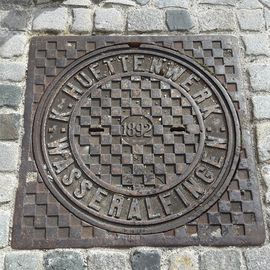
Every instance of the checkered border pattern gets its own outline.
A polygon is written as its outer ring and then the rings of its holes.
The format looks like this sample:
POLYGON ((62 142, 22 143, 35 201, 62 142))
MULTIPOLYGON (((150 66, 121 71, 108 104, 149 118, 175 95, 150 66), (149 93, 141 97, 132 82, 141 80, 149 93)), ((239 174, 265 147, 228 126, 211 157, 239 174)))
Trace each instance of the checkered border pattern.
MULTIPOLYGON (((28 146, 23 153, 24 157, 20 177, 21 175, 16 201, 12 242, 12 247, 21 249, 68 247, 114 246, 118 247, 140 245, 167 246, 198 245, 256 245, 264 242, 264 227, 261 209, 258 184, 254 175, 255 169, 249 131, 242 128, 242 146, 240 162, 236 173, 229 187, 217 203, 212 206, 208 211, 195 220, 179 228, 164 233, 145 236, 132 236, 133 241, 129 241, 131 236, 112 233, 92 226, 81 221, 66 210, 59 202, 55 200, 41 181, 30 183, 25 183, 27 173, 36 171, 29 140, 31 132, 30 127, 27 131, 25 142, 28 146)), ((137 41, 146 42, 150 41, 157 45, 174 49, 193 58, 198 62, 206 66, 208 70, 214 74, 226 88, 233 101, 240 116, 244 116, 246 111, 245 98, 243 94, 239 65, 237 40, 228 36, 184 36, 180 37, 44 37, 34 38, 30 46, 34 57, 29 65, 28 94, 33 90, 33 104, 26 104, 26 112, 31 110, 31 114, 26 121, 30 122, 34 115, 36 107, 47 86, 59 72, 76 58, 97 48, 116 43, 137 41)))
POLYGON ((200 130, 195 112, 188 100, 182 96, 180 92, 166 83, 153 78, 142 78, 138 76, 130 76, 123 79, 114 80, 91 93, 85 100, 78 114, 78 124, 75 129, 76 146, 84 153, 82 157, 83 161, 90 169, 94 173, 104 181, 119 187, 140 185, 151 186, 158 184, 165 184, 174 179, 178 173, 180 176, 194 159, 199 145, 199 134, 200 130), (152 135, 144 145, 131 145, 121 139, 122 131, 122 122, 129 116, 141 116, 146 115, 153 124, 152 135), (175 133, 170 132, 170 127, 182 125, 189 132, 175 133), (99 127, 100 125, 105 129, 104 133, 97 132, 89 136, 89 127, 99 127), (160 180, 155 184, 156 178, 160 180), (137 158, 132 158, 134 153, 137 158))

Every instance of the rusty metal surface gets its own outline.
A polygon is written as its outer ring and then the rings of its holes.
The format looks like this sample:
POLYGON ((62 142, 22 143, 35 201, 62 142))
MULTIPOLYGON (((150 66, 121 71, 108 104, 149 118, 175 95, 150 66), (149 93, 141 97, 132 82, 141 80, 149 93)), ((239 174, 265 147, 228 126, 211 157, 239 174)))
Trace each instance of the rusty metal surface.
POLYGON ((231 37, 195 36, 191 37, 40 37, 32 39, 30 55, 26 101, 24 149, 20 175, 20 183, 17 195, 12 244, 13 248, 37 248, 150 245, 159 246, 196 245, 259 245, 264 239, 264 229, 250 137, 245 120, 241 117, 246 108, 238 62, 237 41, 231 37))

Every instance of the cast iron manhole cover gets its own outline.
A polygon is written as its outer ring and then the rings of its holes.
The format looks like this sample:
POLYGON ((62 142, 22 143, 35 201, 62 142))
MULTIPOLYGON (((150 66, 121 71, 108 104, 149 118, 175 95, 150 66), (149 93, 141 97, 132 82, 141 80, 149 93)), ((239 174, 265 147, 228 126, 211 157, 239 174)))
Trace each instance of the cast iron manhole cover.
MULTIPOLYGON (((38 231, 37 236, 47 240, 53 232, 58 238, 49 240, 57 247, 60 231, 72 243, 64 246, 74 246, 92 245, 96 230, 101 230, 105 234, 95 239, 99 245, 105 245, 106 239, 113 237, 116 245, 136 245, 159 242, 157 235, 163 235, 163 245, 174 245, 178 243, 169 234, 175 235, 190 223, 204 215, 208 209, 215 209, 219 215, 207 217, 201 224, 216 225, 201 239, 196 231, 198 244, 218 242, 234 235, 221 226, 236 222, 234 232, 244 235, 248 234, 248 223, 262 227, 259 199, 245 194, 241 177, 250 183, 248 169, 243 173, 240 157, 241 147, 240 141, 239 106, 243 100, 234 94, 230 96, 228 90, 237 91, 235 74, 238 67, 229 62, 227 58, 234 59, 233 47, 230 38, 219 41, 208 40, 187 41, 190 47, 198 50, 205 59, 211 57, 219 72, 228 73, 227 81, 232 80, 227 89, 203 67, 193 59, 176 51, 174 47, 186 45, 185 41, 171 40, 173 46, 163 46, 146 38, 111 38, 110 45, 84 50, 103 38, 68 38, 36 38, 32 43, 32 53, 30 57, 36 56, 35 64, 29 70, 39 78, 40 72, 45 73, 42 81, 29 79, 30 88, 34 82, 34 100, 32 112, 32 153, 39 178, 26 184, 32 185, 32 200, 23 198, 24 227, 31 227, 38 231), (76 220, 81 220, 80 231, 75 237, 70 232, 74 226, 70 220, 63 227, 60 209, 50 215, 49 204, 65 209, 76 220), (245 209, 244 195, 257 206, 249 209, 245 209), (232 184, 241 196, 234 202, 236 194, 229 192, 232 184), (39 194, 40 190, 48 189, 47 195, 39 194), (29 210, 29 200, 31 205, 35 204, 35 210, 29 210), (42 213, 46 220, 35 219, 42 213), (232 203, 226 206, 226 199, 232 203), (232 98, 240 100, 236 104, 232 98), (238 218, 233 215, 236 210, 238 218)), ((186 242, 194 243, 193 235, 186 242)), ((39 242, 41 247, 48 246, 43 242, 39 242)), ((31 247, 37 247, 34 240, 31 247)), ((15 245, 20 246, 15 237, 15 245)))

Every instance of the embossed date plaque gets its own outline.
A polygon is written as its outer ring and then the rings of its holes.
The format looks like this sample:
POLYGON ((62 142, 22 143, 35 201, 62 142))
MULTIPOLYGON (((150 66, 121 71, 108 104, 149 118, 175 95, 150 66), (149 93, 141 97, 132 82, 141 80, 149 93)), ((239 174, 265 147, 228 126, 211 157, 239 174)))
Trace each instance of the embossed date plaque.
POLYGON ((209 245, 227 245, 260 244, 264 238, 263 224, 249 131, 243 127, 243 113, 246 109, 239 72, 236 41, 230 37, 41 37, 33 39, 31 45, 26 103, 24 148, 14 222, 13 246, 19 248, 42 248, 67 247, 157 245, 164 246, 200 244, 209 245))

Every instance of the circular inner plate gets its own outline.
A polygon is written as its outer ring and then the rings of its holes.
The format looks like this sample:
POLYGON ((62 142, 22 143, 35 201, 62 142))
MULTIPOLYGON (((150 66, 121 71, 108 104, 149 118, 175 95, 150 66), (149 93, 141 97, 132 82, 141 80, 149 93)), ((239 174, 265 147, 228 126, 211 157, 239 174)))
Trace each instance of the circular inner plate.
POLYGON ((34 122, 33 141, 34 154, 40 174, 50 190, 63 205, 80 218, 96 226, 116 232, 134 234, 147 234, 167 231, 178 227, 199 216, 218 200, 227 187, 235 171, 239 156, 240 143, 239 134, 239 125, 235 109, 226 91, 215 78, 210 75, 191 59, 172 50, 146 44, 136 48, 123 44, 99 49, 78 59, 57 76, 47 89, 38 107, 34 122))

